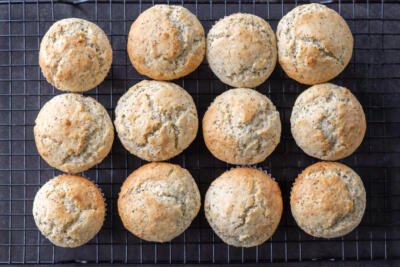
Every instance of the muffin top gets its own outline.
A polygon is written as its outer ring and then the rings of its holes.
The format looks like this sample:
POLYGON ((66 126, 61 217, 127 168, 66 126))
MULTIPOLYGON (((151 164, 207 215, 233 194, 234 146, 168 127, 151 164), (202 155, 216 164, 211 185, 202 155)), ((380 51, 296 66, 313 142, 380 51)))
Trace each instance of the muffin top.
POLYGON ((34 132, 36 146, 40 155, 51 166, 68 173, 76 173, 84 171, 101 162, 107 155, 111 149, 114 136, 114 131, 112 122, 105 108, 93 98, 83 96, 79 94, 68 93, 59 95, 54 97, 45 104, 40 111, 35 121, 34 132))
POLYGON ((291 115, 291 132, 296 142, 305 153, 314 157, 325 160, 337 160, 348 156, 354 152, 361 143, 365 134, 366 128, 366 119, 361 105, 353 94, 348 89, 329 83, 313 86, 301 93, 296 100, 291 115))
POLYGON ((268 22, 257 16, 250 14, 237 13, 226 17, 220 20, 212 27, 207 36, 207 60, 211 69, 218 78, 223 82, 234 87, 244 87, 253 88, 264 82, 271 74, 275 67, 277 56, 276 40, 275 35, 268 22))
POLYGON ((197 18, 188 10, 182 6, 164 5, 155 5, 142 13, 134 22, 131 27, 128 37, 128 54, 133 65, 138 72, 155 80, 173 80, 187 75, 195 70, 203 60, 205 52, 205 35, 203 27, 197 18))
POLYGON ((203 135, 207 147, 214 156, 223 161, 233 164, 254 164, 262 161, 271 154, 279 142, 281 131, 281 124, 279 114, 272 102, 265 96, 252 89, 240 88, 229 90, 216 97, 206 112, 203 119, 203 135))
POLYGON ((53 24, 44 36, 41 42, 39 56, 39 64, 46 80, 58 89, 63 91, 82 92, 92 89, 101 83, 105 78, 111 66, 112 60, 112 49, 108 39, 103 30, 93 23, 82 19, 71 18, 60 20, 53 24))
POLYGON ((219 237, 227 244, 238 247, 250 247, 260 245, 270 238, 275 231, 280 221, 283 207, 281 193, 278 184, 267 174, 257 169, 251 168, 236 168, 225 172, 215 180, 211 184, 206 194, 204 207, 206 217, 212 228, 219 237))
POLYGON ((316 237, 331 238, 343 236, 353 230, 360 222, 364 213, 366 202, 366 194, 361 178, 351 169, 343 164, 335 162, 320 162, 306 168, 297 178, 292 188, 290 201, 292 213, 299 227, 309 234, 316 237))
POLYGON ((149 81, 145 80, 136 84, 127 91, 119 100, 115 112, 116 116, 115 121, 116 130, 121 141, 125 148, 131 153, 147 161, 160 161, 169 159, 177 155, 189 146, 196 136, 198 128, 198 120, 196 107, 191 96, 182 88, 174 83, 157 81, 149 81))
POLYGON ((148 241, 163 242, 169 241, 179 235, 188 228, 200 209, 200 194, 196 184, 190 173, 186 170, 177 165, 166 163, 150 163, 141 167, 128 176, 121 188, 118 201, 118 208, 119 214, 124 225, 130 232, 140 238, 148 241))
POLYGON ((54 244, 61 247, 75 247, 80 246, 86 243, 95 236, 102 227, 105 216, 106 208, 102 193, 94 183, 83 177, 72 175, 60 175, 50 180, 41 187, 34 198, 33 207, 33 216, 36 224, 42 234, 46 237, 54 244))
POLYGON ((288 76, 297 81, 304 84, 317 84, 329 81, 342 72, 351 59, 353 47, 353 36, 345 20, 335 11, 320 4, 313 3, 299 6, 295 8, 285 15, 278 24, 277 31, 278 57, 280 65, 288 76))

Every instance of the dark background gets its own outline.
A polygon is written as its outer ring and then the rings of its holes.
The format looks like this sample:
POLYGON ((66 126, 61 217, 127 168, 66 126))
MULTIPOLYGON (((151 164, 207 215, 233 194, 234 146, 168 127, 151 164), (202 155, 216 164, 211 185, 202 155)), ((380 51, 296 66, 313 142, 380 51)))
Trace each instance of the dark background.
MULTIPOLYGON (((142 241, 124 230, 116 210, 116 200, 121 184, 127 175, 145 162, 127 153, 116 137, 111 154, 100 164, 83 174, 99 184, 107 199, 108 213, 103 228, 95 238, 82 248, 66 249, 55 247, 39 233, 34 223, 31 211, 34 195, 40 186, 59 173, 40 159, 35 147, 32 130, 35 118, 42 105, 56 94, 61 93, 45 81, 38 66, 38 51, 41 38, 54 21, 69 17, 80 17, 97 23, 108 35, 114 51, 112 68, 106 80, 97 88, 84 94, 94 97, 106 107, 112 117, 114 108, 120 96, 131 86, 143 79, 132 67, 126 53, 126 36, 132 22, 141 12, 155 3, 151 1, 78 1, 74 4, 70 1, 0 1, 0 264, 28 263, 35 264, 83 262, 98 263, 236 263, 304 262, 301 266, 316 265, 326 266, 326 261, 351 261, 350 266, 364 266, 368 260, 380 266, 400 259, 400 142, 400 1, 321 1, 339 12, 347 21, 354 35, 355 45, 352 61, 342 74, 333 81, 350 89, 362 103, 367 119, 368 126, 365 139, 355 154, 341 161, 360 174, 367 190, 367 210, 360 226, 345 237, 327 240, 310 237, 297 227, 290 213, 289 200, 290 187, 298 173, 317 160, 307 156, 296 146, 290 132, 289 119, 294 100, 306 87, 288 78, 277 65, 272 77, 256 89, 268 96, 279 109, 283 126, 281 142, 273 154, 258 166, 268 171, 278 182, 282 190, 285 207, 280 225, 274 236, 263 245, 247 249, 228 247, 214 234, 206 221, 202 210, 186 232, 169 243, 158 244, 142 241), (353 265, 355 261, 360 261, 360 265, 353 265)), ((241 11, 256 14, 269 21, 274 30, 280 18, 298 4, 310 1, 170 1, 171 4, 182 4, 198 16, 207 32, 214 22, 225 15, 241 11)), ((211 181, 231 166, 214 158, 207 150, 199 131, 197 139, 184 153, 171 160, 188 169, 196 179, 203 197, 211 181)), ((212 73, 204 62, 193 74, 176 81, 193 96, 201 119, 206 109, 215 96, 228 89, 212 73)))

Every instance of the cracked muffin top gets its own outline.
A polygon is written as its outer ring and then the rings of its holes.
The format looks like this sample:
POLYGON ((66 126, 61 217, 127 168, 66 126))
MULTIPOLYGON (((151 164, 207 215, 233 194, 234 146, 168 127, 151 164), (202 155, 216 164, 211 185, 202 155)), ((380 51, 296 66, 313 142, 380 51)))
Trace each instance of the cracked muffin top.
POLYGON ((99 85, 105 78, 111 66, 112 60, 112 49, 108 39, 103 30, 93 23, 82 19, 73 18, 69 18, 58 21, 51 26, 44 36, 41 42, 39 56, 39 64, 44 76, 53 86, 62 91, 81 92, 87 91, 99 85))
POLYGON ((268 97, 252 89, 242 88, 235 88, 227 91, 216 97, 204 115, 202 127, 206 146, 215 157, 223 161, 233 164, 255 164, 264 160, 271 154, 278 144, 280 140, 281 130, 281 125, 279 113, 268 97))
POLYGON ((290 120, 291 124, 291 131, 297 145, 308 155, 324 160, 336 160, 341 159, 350 155, 359 147, 364 137, 366 129, 366 119, 361 105, 354 95, 346 88, 329 83, 312 86, 300 94, 296 100, 293 108, 290 120))
POLYGON ((206 194, 204 206, 206 218, 214 231, 225 243, 237 247, 251 247, 259 245, 263 243, 273 235, 280 221, 282 213, 283 207, 281 192, 277 183, 267 174, 257 169, 251 168, 236 168, 225 172, 215 180, 211 184, 206 194))
POLYGON ((156 5, 142 12, 137 19, 133 22, 128 36, 127 51, 132 64, 137 71, 141 74, 156 80, 173 80, 187 75, 195 70, 202 63, 205 53, 205 35, 203 27, 195 15, 194 15, 187 9, 181 6, 167 5, 156 5))
POLYGON ((41 233, 54 244, 61 247, 75 247, 83 245, 93 238, 99 231, 102 227, 106 211, 105 203, 101 192, 95 184, 84 177, 71 175, 60 175, 50 180, 41 187, 34 198, 32 211, 35 222, 41 233))
POLYGON ((39 153, 46 162, 51 166, 67 173, 78 173, 86 170, 101 162, 107 155, 111 149, 114 137, 114 131, 112 122, 105 108, 93 98, 83 96, 79 94, 68 93, 55 96, 44 105, 40 111, 35 121, 34 132, 35 142, 39 153))
POLYGON ((316 237, 331 238, 339 237, 348 233, 358 226, 364 214, 366 203, 366 193, 361 178, 350 168, 343 164, 335 162, 319 162, 308 167, 297 177, 291 191, 290 202, 292 213, 299 227, 309 234, 316 237))
POLYGON ((298 6, 285 15, 278 24, 277 31, 278 59, 281 66, 287 75, 291 78, 303 84, 317 84, 329 81, 342 72, 351 59, 353 47, 353 36, 345 20, 335 11, 323 5, 314 3, 298 6))
POLYGON ((178 165, 167 163, 149 163, 139 168, 129 175, 122 185, 118 200, 118 211, 123 224, 128 231, 140 238, 148 241, 161 242, 166 242, 171 240, 185 231, 196 216, 200 208, 201 203, 200 194, 195 181, 189 172, 178 165))
POLYGON ((244 87, 253 88, 261 84, 270 76, 276 65, 277 55, 276 37, 270 25, 263 19, 255 15, 242 13, 238 13, 226 17, 218 21, 211 29, 207 35, 207 60, 212 71, 222 82, 234 87, 244 87))
POLYGON ((190 145, 196 136, 198 128, 198 120, 196 107, 192 98, 184 89, 174 83, 158 81, 149 81, 145 80, 136 84, 127 91, 118 101, 115 111, 115 125, 118 136, 124 147, 131 153, 147 161, 161 161, 169 159, 179 154, 190 145))

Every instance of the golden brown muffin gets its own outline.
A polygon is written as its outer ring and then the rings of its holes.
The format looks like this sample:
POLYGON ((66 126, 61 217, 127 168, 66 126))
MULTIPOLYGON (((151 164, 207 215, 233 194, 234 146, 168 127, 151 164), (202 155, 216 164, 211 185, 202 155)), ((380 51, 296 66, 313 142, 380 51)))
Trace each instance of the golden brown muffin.
POLYGON ((353 36, 346 22, 338 13, 323 5, 314 3, 298 6, 285 15, 278 24, 277 31, 278 57, 280 65, 288 76, 297 81, 304 84, 317 84, 329 81, 342 72, 351 59, 353 47, 353 36))
POLYGON ((234 87, 242 87, 253 88, 264 82, 271 74, 275 67, 277 58, 277 51, 276 38, 274 33, 268 22, 257 16, 250 14, 238 13, 226 17, 220 20, 212 27, 207 36, 207 60, 211 69, 218 78, 223 82, 234 87))
POLYGON ((263 243, 273 235, 280 221, 282 213, 283 206, 280 188, 276 182, 267 174, 257 169, 251 168, 236 168, 225 172, 215 180, 211 184, 206 194, 204 207, 207 220, 216 234, 227 244, 238 247, 251 247, 259 245, 263 243))
POLYGON ((187 75, 194 71, 200 64, 204 58, 205 50, 205 35, 203 27, 197 18, 188 10, 181 6, 155 5, 142 13, 134 22, 131 27, 128 37, 127 51, 132 64, 139 73, 156 80, 173 80, 187 75))
POLYGON ((42 234, 57 246, 64 247, 75 247, 83 245, 93 238, 99 231, 102 227, 105 216, 106 208, 102 193, 94 183, 83 177, 71 175, 60 175, 50 180, 40 188, 35 197, 33 204, 33 216, 36 224, 42 234))
POLYGON ((296 142, 305 153, 314 157, 325 160, 337 160, 348 156, 354 152, 362 142, 366 129, 366 119, 361 105, 353 94, 348 89, 329 83, 313 86, 301 93, 296 100, 293 109, 291 116, 291 132, 296 142))
POLYGON ((161 161, 169 159, 179 154, 190 145, 196 136, 198 128, 198 120, 196 107, 192 98, 184 89, 174 83, 158 81, 149 81, 145 80, 136 84, 127 91, 119 100, 115 110, 115 127, 122 144, 129 152, 147 161, 161 161))
POLYGON ((122 185, 118 200, 118 211, 124 226, 128 231, 140 238, 148 241, 163 242, 169 241, 181 234, 188 228, 200 209, 200 194, 196 184, 193 178, 189 172, 178 165, 167 163, 150 163, 141 167, 129 175, 122 185))
POLYGON ((43 74, 47 81, 53 85, 58 89, 63 91, 82 92, 92 89, 101 83, 105 78, 111 66, 112 60, 112 49, 108 39, 103 30, 93 23, 82 19, 71 18, 60 20, 53 24, 44 36, 41 42, 39 56, 39 63, 43 74))
POLYGON ((366 193, 361 179, 352 169, 343 164, 335 162, 320 162, 306 168, 297 178, 292 188, 290 201, 292 213, 299 227, 309 234, 316 237, 331 238, 342 236, 350 232, 359 225, 363 216, 366 204, 366 193))
POLYGON ((279 114, 272 102, 267 97, 252 89, 242 88, 238 88, 229 90, 218 96, 215 99, 206 112, 203 119, 203 134, 206 146, 214 156, 223 161, 233 164, 256 164, 266 159, 273 151, 279 143, 281 132, 281 124, 279 114))
POLYGON ((68 93, 59 95, 54 97, 45 104, 40 111, 35 121, 34 132, 35 142, 39 153, 48 164, 53 167, 68 173, 78 173, 86 170, 101 162, 107 155, 111 149, 114 137, 114 130, 112 122, 105 108, 93 98, 83 96, 79 94, 68 93))

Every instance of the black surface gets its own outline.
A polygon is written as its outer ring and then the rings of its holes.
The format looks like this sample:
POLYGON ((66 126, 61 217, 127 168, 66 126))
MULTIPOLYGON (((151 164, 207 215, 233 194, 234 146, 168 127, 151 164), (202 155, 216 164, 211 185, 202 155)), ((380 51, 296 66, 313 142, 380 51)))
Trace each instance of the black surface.
MULTIPOLYGON (((377 260, 375 261, 343 261, 339 262, 335 261, 301 262, 293 262, 289 263, 285 262, 275 263, 268 263, 267 267, 268 266, 277 267, 283 267, 281 266, 290 267, 338 267, 342 266, 363 267, 371 267, 378 266, 383 267, 398 266, 400 265, 400 261, 377 260)), ((236 263, 232 263, 228 264, 217 264, 223 266, 240 266, 253 267, 266 266, 266 264, 256 264, 248 263, 244 264, 236 263)), ((210 264, 177 264, 178 266, 195 267, 201 267, 210 266, 210 264)), ((148 267, 165 266, 165 264, 130 264, 130 266, 144 266, 148 267)), ((55 265, 49 264, 33 264, 29 266, 51 267, 55 265)), ((74 263, 72 264, 67 264, 61 265, 64 267, 72 267, 81 266, 83 265, 74 263)), ((100 264, 93 263, 89 263, 84 265, 86 267, 92 267, 97 266, 100 264)), ((120 264, 116 263, 118 264, 113 264, 114 267, 126 266, 126 264, 120 264)), ((14 266, 23 266, 23 264, 18 264, 14 266)), ((5 265, 0 265, 1 266, 7 266, 5 265)))
MULTIPOLYGON (((300 171, 316 161, 301 152, 292 139, 288 122, 292 106, 297 96, 305 87, 287 78, 278 66, 268 81, 256 89, 268 96, 278 106, 283 124, 282 140, 275 152, 259 166, 269 171, 278 181, 283 193, 285 208, 281 223, 275 235, 266 243, 256 248, 240 249, 226 246, 211 231, 202 211, 185 233, 167 244, 155 244, 142 241, 129 234, 123 229, 116 210, 116 199, 121 184, 127 175, 144 162, 127 153, 116 138, 112 152, 100 165, 84 173, 99 184, 107 197, 108 211, 104 226, 96 238, 82 248, 68 249, 54 247, 37 231, 31 213, 32 201, 39 186, 60 172, 51 168, 38 156, 33 139, 32 125, 40 107, 54 95, 60 93, 45 81, 38 66, 38 50, 41 37, 54 21, 68 17, 80 17, 96 22, 108 35, 112 43, 114 54, 112 69, 107 78, 99 87, 84 94, 93 96, 105 106, 111 115, 118 99, 128 88, 143 78, 131 66, 126 53, 126 35, 132 22, 141 11, 152 5, 151 1, 88 2, 75 5, 46 1, 40 3, 19 1, 0 1, 0 264, 29 263, 69 263, 76 261, 94 263, 236 263, 304 262, 299 266, 323 265, 334 260, 346 265, 367 266, 389 264, 394 266, 400 263, 387 261, 400 259, 400 215, 399 208, 400 192, 400 108, 400 1, 334 1, 329 6, 342 14, 349 23, 355 38, 355 47, 352 61, 346 69, 334 82, 347 87, 357 96, 364 108, 368 123, 366 138, 356 153, 342 161, 358 172, 363 179, 367 192, 367 209, 361 225, 353 232, 342 238, 326 240, 312 238, 301 231, 294 222, 288 204, 291 183, 300 171)), ((275 30, 279 19, 301 1, 228 1, 199 1, 184 1, 185 6, 198 16, 207 31, 214 22, 225 15, 240 11, 254 13, 268 20, 275 30)), ((171 160, 188 169, 196 179, 203 197, 210 182, 230 166, 213 158, 206 149, 200 132, 198 138, 183 154, 171 160)), ((198 107, 200 119, 213 98, 228 88, 219 82, 204 62, 196 72, 176 82, 191 93, 198 107)))

